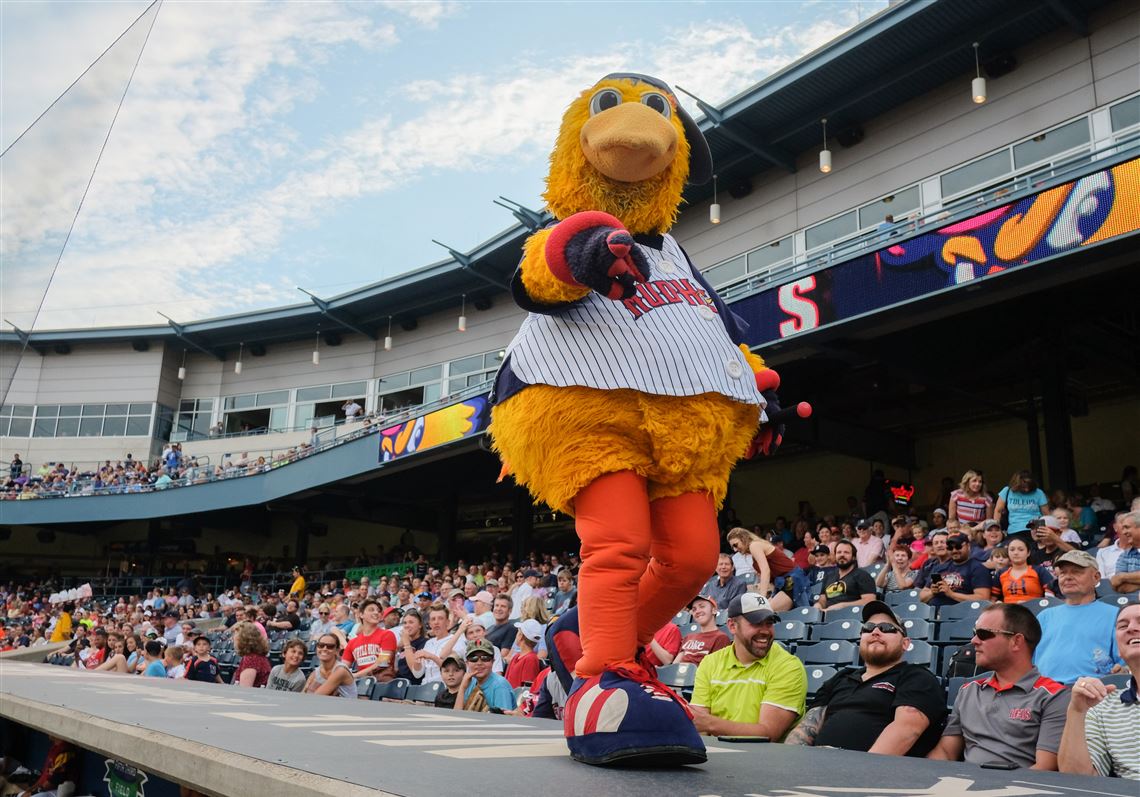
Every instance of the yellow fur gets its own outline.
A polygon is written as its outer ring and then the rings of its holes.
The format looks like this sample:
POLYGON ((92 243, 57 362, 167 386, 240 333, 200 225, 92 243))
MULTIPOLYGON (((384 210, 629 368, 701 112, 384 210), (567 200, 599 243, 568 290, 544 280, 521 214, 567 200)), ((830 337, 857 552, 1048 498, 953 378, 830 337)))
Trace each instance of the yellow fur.
POLYGON ((751 351, 746 344, 740 344, 739 346, 748 364, 755 373, 759 373, 763 370, 767 369, 765 362, 761 356, 751 351))
POLYGON ((546 304, 554 304, 574 301, 583 297, 589 293, 589 288, 570 285, 554 276, 549 270, 544 253, 545 242, 552 230, 546 229, 537 232, 528 238, 524 246, 523 260, 520 265, 522 281, 528 295, 536 301, 546 304))

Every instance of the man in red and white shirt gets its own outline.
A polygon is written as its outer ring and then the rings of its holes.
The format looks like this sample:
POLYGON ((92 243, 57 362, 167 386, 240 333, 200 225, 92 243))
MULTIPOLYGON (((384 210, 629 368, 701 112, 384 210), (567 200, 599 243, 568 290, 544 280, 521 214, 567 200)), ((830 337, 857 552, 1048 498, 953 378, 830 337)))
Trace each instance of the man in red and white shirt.
POLYGON ((388 629, 380 627, 381 615, 381 604, 376 600, 371 598, 364 601, 359 611, 360 623, 360 631, 348 644, 341 658, 348 665, 356 678, 375 676, 379 682, 391 681, 395 676, 397 643, 395 635, 388 629))
POLYGON ((699 664, 704 657, 715 651, 732 644, 731 638, 718 628, 716 622, 717 605, 712 597, 705 595, 698 595, 690 604, 691 619, 699 626, 699 630, 683 636, 678 656, 674 659, 674 663, 688 663, 699 664))

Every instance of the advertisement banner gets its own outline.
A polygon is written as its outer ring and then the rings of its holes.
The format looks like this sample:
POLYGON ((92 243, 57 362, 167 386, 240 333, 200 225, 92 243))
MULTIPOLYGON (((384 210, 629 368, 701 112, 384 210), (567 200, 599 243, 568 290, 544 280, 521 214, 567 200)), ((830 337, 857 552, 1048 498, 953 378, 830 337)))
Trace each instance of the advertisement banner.
POLYGON ((476 396, 381 430, 379 458, 381 462, 388 462, 411 454, 482 433, 490 423, 490 407, 487 396, 476 396))

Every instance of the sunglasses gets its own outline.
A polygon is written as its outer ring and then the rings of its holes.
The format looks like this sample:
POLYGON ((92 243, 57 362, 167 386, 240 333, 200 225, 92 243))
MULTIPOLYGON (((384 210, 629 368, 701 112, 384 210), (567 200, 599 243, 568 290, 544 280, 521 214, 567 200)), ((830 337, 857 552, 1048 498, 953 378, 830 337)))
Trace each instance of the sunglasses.
POLYGON ((984 641, 993 639, 997 635, 1014 636, 1018 632, 1014 632, 998 629, 991 629, 974 627, 973 631, 973 635, 979 639, 984 641))
POLYGON ((493 657, 485 655, 476 655, 468 658, 467 660, 470 662, 488 663, 492 661, 493 657))
POLYGON ((322 616, 328 616, 329 614, 329 612, 321 611, 323 612, 319 612, 319 615, 322 616))
POLYGON ((967 544, 962 542, 952 543, 947 542, 947 550, 958 550, 964 548, 967 544))
POLYGON ((323 643, 319 643, 315 646, 319 649, 330 649, 335 650, 339 648, 339 646, 335 644, 323 643))
POLYGON ((898 634, 902 632, 899 627, 891 623, 885 622, 873 623, 875 622, 864 622, 861 627, 861 633, 866 634, 872 633, 873 631, 877 630, 885 634, 898 634))

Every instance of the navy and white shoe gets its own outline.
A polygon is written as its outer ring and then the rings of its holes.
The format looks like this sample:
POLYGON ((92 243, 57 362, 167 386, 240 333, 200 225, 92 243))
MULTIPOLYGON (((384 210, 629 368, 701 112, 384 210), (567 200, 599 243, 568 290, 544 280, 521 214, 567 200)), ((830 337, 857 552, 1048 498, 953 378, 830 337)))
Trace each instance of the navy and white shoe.
POLYGON ((567 700, 564 716, 564 730, 572 757, 579 761, 598 766, 676 767, 681 765, 704 763, 707 759, 705 747, 692 721, 692 714, 684 701, 640 666, 631 664, 587 679, 576 678, 567 700))

